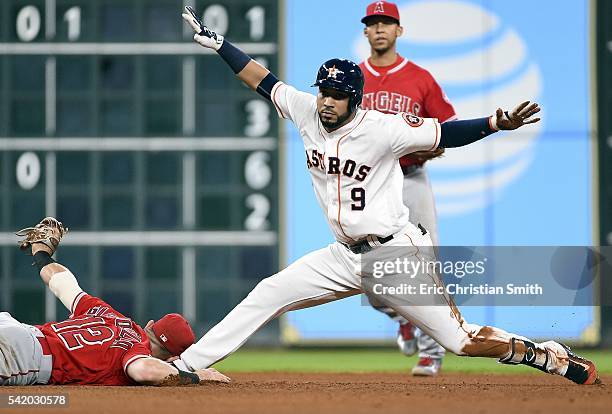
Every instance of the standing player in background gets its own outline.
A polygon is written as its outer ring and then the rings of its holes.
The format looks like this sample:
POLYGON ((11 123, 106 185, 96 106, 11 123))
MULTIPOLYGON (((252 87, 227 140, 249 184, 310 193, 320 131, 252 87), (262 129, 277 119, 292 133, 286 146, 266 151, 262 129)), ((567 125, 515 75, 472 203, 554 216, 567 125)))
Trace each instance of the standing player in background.
MULTIPOLYGON (((360 21, 365 24, 364 33, 370 45, 370 57, 360 64, 365 80, 362 107, 392 114, 404 112, 427 118, 437 118, 440 123, 456 119, 455 110, 432 75, 428 71, 396 53, 396 39, 403 34, 398 8, 393 2, 377 1, 367 6, 366 15, 360 21)), ((409 220, 416 226, 420 225, 428 231, 434 246, 438 246, 437 220, 433 193, 424 164, 428 160, 440 156, 445 150, 441 149, 437 151, 420 151, 406 155, 399 160, 404 175, 403 186, 403 202, 409 209, 409 220)), ((445 351, 439 344, 389 307, 373 306, 378 310, 399 322, 397 341, 400 350, 409 357, 419 350, 419 360, 412 371, 413 375, 434 376, 439 372, 445 351)))
POLYGON ((34 227, 21 230, 17 234, 26 238, 19 243, 21 248, 30 252, 44 282, 71 313, 69 319, 59 322, 50 322, 43 325, 31 325, 20 323, 7 312, 0 312, 0 385, 72 384, 121 385, 177 385, 196 384, 204 380, 229 382, 229 379, 215 370, 199 370, 195 372, 182 372, 165 361, 177 356, 194 343, 195 336, 189 324, 180 314, 169 314, 157 321, 150 320, 144 329, 100 299, 86 294, 80 287, 75 277, 68 269, 51 258, 66 230, 62 223, 51 217, 47 217, 34 227))

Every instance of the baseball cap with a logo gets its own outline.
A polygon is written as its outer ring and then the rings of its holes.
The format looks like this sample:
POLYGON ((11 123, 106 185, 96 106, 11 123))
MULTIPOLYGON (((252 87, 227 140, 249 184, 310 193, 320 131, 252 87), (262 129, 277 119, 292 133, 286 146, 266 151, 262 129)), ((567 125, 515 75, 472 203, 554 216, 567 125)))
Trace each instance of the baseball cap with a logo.
POLYGON ((188 321, 181 315, 176 313, 175 313, 166 315, 157 321, 152 325, 152 329, 159 340, 170 353, 174 356, 179 355, 195 342, 195 335, 188 321))
POLYGON ((392 18, 396 20, 399 25, 400 21, 400 18, 398 9, 396 4, 391 2, 383 1, 375 1, 367 6, 366 11, 366 15, 360 21, 365 24, 370 17, 381 16, 386 16, 392 18))

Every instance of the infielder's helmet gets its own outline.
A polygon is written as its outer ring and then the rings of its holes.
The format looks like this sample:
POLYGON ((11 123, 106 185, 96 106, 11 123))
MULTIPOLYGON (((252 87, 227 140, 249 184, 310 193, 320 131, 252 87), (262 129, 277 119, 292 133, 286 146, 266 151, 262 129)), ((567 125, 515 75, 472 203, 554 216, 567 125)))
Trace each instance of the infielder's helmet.
POLYGON ((360 104, 363 96, 364 76, 359 66, 350 60, 334 58, 329 60, 322 64, 318 71, 316 81, 312 86, 317 87, 328 88, 337 90, 350 94, 349 107, 352 113, 360 104))

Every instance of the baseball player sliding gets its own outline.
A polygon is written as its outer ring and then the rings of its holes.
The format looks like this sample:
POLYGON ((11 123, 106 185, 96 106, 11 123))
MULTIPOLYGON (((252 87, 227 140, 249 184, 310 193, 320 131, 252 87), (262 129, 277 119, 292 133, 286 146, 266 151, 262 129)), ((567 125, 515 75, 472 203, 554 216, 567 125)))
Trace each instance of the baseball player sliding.
POLYGON ((191 372, 180 371, 164 360, 170 360, 194 343, 195 336, 188 322, 180 314, 168 314, 156 322, 152 320, 147 323, 144 329, 100 299, 86 294, 80 287, 75 277, 68 269, 51 258, 66 230, 62 223, 51 217, 47 217, 34 227, 21 230, 17 234, 24 237, 20 244, 22 249, 30 252, 44 282, 71 313, 68 320, 37 325, 28 325, 19 322, 6 312, 0 313, 0 385, 72 384, 123 385, 178 385, 197 384, 203 381, 229 382, 229 379, 215 370, 208 369, 191 372))
MULTIPOLYGON (((291 120, 299 130, 305 146, 307 168, 311 175, 314 191, 337 242, 306 255, 278 273, 264 279, 227 316, 173 362, 181 371, 205 368, 223 359, 239 348, 262 325, 285 312, 316 305, 361 293, 372 295, 371 285, 362 281, 361 257, 388 254, 384 246, 402 247, 415 262, 434 258, 430 235, 409 222, 407 209, 402 202, 402 172, 397 159, 412 152, 467 145, 501 129, 511 130, 539 121, 533 116, 540 110, 536 103, 523 102, 508 114, 499 108, 493 116, 477 119, 440 123, 436 120, 405 113, 393 115, 359 108, 363 92, 363 74, 356 64, 347 60, 330 59, 320 67, 314 86, 319 87, 317 96, 302 92, 278 80, 275 76, 221 36, 205 27, 191 8, 187 7, 183 17, 195 31, 194 40, 202 46, 216 50, 242 81, 273 103, 280 117, 291 120)), ((497 358, 502 363, 527 365, 549 373, 563 376, 579 384, 592 384, 599 381, 594 363, 572 353, 568 347, 553 341, 537 343, 494 327, 469 324, 448 298, 431 296, 433 305, 414 306, 389 294, 376 296, 377 300, 392 308, 406 319, 410 320, 448 350, 459 355, 497 358)), ((438 284, 432 275, 419 272, 410 280, 436 288, 438 284)), ((402 275, 389 275, 390 280, 402 275)))
MULTIPOLYGON (((440 123, 456 119, 455 110, 432 75, 427 71, 396 52, 396 39, 403 34, 398 8, 393 2, 377 1, 367 5, 365 16, 360 21, 365 24, 364 33, 370 45, 370 57, 359 65, 365 77, 364 92, 361 107, 391 114, 405 112, 428 118, 437 118, 440 123)), ((420 151, 405 155, 399 160, 404 175, 403 186, 403 202, 409 210, 409 220, 416 226, 420 225, 426 228, 435 247, 439 244, 434 196, 424 164, 427 160, 440 156, 444 151, 443 147, 439 147, 434 151, 420 151)), ((426 376, 436 376, 440 369, 445 350, 429 336, 421 331, 391 308, 384 306, 375 308, 400 323, 397 342, 402 353, 409 356, 419 350, 419 359, 412 371, 413 375, 426 376)))

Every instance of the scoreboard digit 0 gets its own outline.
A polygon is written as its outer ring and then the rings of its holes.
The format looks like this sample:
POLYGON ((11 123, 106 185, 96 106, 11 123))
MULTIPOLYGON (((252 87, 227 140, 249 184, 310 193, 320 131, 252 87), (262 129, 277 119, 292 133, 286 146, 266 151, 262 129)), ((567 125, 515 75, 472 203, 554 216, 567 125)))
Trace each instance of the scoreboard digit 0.
MULTIPOLYGON (((141 321, 179 310, 203 329, 218 321, 262 278, 277 271, 279 261, 279 122, 269 105, 242 85, 215 54, 194 44, 180 17, 183 0, 9 0, 0 2, 0 276, 0 308, 27 322, 58 319, 67 314, 54 298, 46 293, 29 262, 17 249, 12 231, 31 225, 47 215, 55 215, 71 229, 58 255, 75 273, 83 288, 141 321)), ((212 28, 229 38, 272 71, 279 73, 279 0, 226 0, 222 2, 188 1, 212 28)), ((276 335, 274 326, 263 334, 276 335)))

